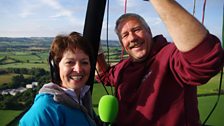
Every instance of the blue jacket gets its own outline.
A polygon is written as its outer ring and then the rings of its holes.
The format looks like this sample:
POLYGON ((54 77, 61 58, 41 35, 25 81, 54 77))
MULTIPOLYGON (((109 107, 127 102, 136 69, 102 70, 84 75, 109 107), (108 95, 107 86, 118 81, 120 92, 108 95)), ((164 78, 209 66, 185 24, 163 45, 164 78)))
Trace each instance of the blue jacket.
MULTIPOLYGON (((91 120, 89 115, 83 110, 81 106, 77 107, 72 107, 68 105, 60 103, 55 101, 55 95, 50 93, 43 92, 38 94, 35 98, 34 104, 32 106, 29 110, 22 118, 19 123, 19 125, 24 126, 92 126, 96 124, 91 120)), ((62 99, 66 99, 68 98, 64 98, 62 99)))

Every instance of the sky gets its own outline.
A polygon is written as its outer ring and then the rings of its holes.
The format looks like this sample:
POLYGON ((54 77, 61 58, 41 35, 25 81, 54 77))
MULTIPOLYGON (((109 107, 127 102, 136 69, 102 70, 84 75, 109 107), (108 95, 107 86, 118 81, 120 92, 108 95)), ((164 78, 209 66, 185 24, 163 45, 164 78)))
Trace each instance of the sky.
MULTIPOLYGON (((73 31, 83 33, 84 24, 88 0, 1 0, 0 3, 0 37, 53 37, 59 34, 67 34, 73 31)), ((141 0, 127 0, 127 8, 126 12, 131 13, 136 13, 142 16, 146 21, 149 25, 151 29, 154 36, 159 34, 163 34, 164 36, 169 38, 169 35, 163 23, 160 19, 158 15, 155 11, 150 2, 141 0)), ((212 33, 217 36, 221 39, 222 34, 223 12, 223 0, 207 0, 204 23, 205 27, 212 33)), ((124 13, 124 0, 109 0, 109 16, 105 12, 104 17, 103 26, 101 34, 101 39, 106 39, 106 23, 107 23, 106 19, 108 18, 108 36, 109 40, 118 40, 118 39, 114 31, 114 28, 116 20, 120 15, 124 13)), ((195 17, 200 21, 202 20, 202 16, 203 4, 204 0, 196 0, 195 9, 195 17)), ((192 14, 193 12, 194 0, 176 0, 188 11, 192 14)))

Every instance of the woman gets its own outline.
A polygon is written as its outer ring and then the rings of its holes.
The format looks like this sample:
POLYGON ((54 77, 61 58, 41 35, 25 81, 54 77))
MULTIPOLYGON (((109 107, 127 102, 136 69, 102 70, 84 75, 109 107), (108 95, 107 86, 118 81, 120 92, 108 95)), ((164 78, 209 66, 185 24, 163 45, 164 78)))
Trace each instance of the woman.
POLYGON ((89 44, 86 39, 76 32, 72 32, 69 36, 63 35, 56 36, 52 43, 49 56, 49 62, 51 70, 52 82, 44 85, 40 90, 38 95, 35 98, 34 104, 22 118, 19 124, 22 125, 27 125, 56 126, 69 126, 73 125, 82 126, 91 126, 96 124, 94 120, 95 119, 94 112, 92 108, 92 104, 90 90, 89 92, 90 86, 86 84, 88 84, 91 69, 93 62, 92 50, 89 44))

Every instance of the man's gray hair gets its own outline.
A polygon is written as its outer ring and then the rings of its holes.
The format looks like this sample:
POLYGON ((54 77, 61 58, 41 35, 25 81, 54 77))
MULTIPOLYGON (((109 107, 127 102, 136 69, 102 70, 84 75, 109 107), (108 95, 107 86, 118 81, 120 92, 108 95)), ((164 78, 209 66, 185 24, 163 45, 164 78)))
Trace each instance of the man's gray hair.
POLYGON ((140 15, 133 13, 127 13, 122 15, 117 19, 115 29, 115 31, 118 36, 119 36, 118 27, 122 21, 128 18, 134 18, 141 22, 144 27, 150 31, 148 32, 151 32, 149 27, 145 20, 144 21, 144 17, 143 19, 140 15))

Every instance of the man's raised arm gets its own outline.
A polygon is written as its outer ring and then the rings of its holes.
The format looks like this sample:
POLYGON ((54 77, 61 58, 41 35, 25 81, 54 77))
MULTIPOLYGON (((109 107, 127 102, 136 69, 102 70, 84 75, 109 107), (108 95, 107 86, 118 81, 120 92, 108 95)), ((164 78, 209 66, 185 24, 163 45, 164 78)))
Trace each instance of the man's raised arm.
POLYGON ((183 52, 189 51, 190 50, 198 45, 205 37, 208 31, 206 29, 197 19, 188 12, 174 0, 150 0, 151 3, 159 15, 166 26, 169 33, 178 49, 183 52))

